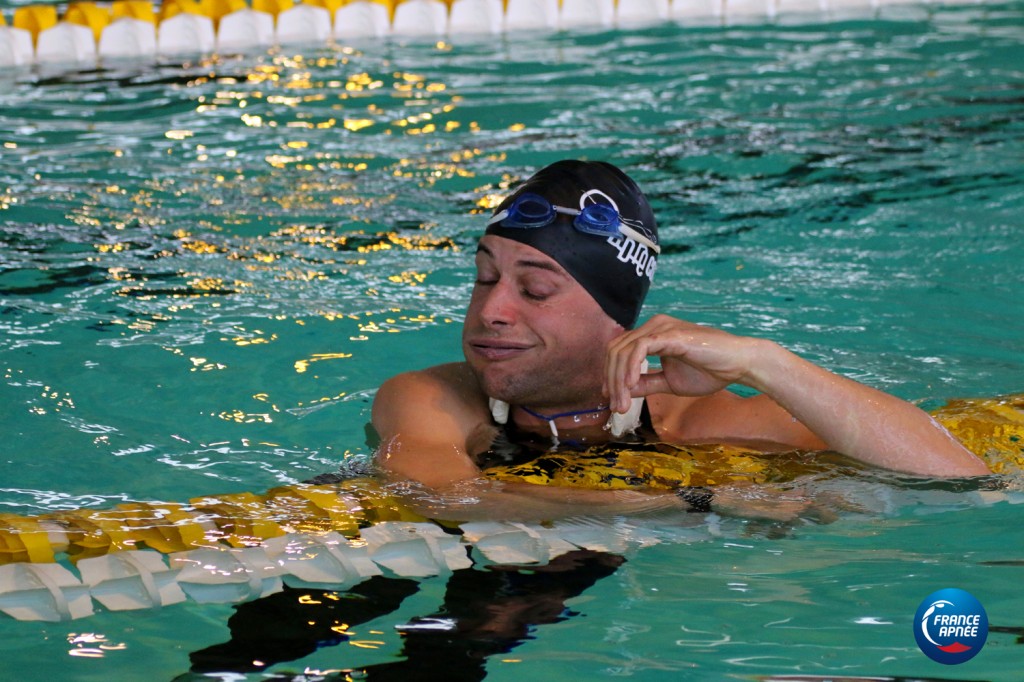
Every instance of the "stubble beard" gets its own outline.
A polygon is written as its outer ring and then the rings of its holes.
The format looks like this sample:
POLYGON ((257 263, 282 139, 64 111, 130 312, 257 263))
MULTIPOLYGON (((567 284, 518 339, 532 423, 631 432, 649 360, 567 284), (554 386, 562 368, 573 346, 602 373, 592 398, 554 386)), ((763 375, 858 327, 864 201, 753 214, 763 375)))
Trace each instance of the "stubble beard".
POLYGON ((603 400, 600 391, 600 383, 581 381, 581 372, 566 368, 563 363, 556 367, 537 368, 527 372, 491 371, 474 367, 472 369, 478 381, 490 398, 496 398, 512 405, 527 406, 539 409, 572 409, 581 404, 591 405, 603 400))

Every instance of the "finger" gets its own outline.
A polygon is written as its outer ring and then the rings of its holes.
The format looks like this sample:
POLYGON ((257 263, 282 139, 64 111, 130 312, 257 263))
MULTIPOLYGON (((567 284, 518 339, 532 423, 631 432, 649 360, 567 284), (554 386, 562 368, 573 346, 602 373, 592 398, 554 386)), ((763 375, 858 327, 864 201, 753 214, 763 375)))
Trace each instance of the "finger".
POLYGON ((612 345, 606 357, 606 379, 609 403, 609 408, 613 411, 622 412, 621 406, 623 389, 622 370, 625 363, 624 354, 628 353, 628 344, 620 340, 612 345))
POLYGON ((667 386, 667 382, 661 372, 657 372, 657 378, 648 383, 649 374, 646 372, 647 360, 653 353, 651 347, 652 337, 645 336, 637 339, 625 352, 625 359, 621 368, 622 376, 622 394, 620 406, 623 410, 629 410, 631 399, 651 394, 664 391, 667 386))
POLYGON ((614 411, 621 411, 619 407, 621 403, 622 385, 621 372, 625 361, 624 356, 628 351, 630 345, 635 335, 636 329, 621 335, 610 344, 606 357, 605 375, 606 393, 609 400, 609 407, 614 411))
MULTIPOLYGON (((649 349, 649 345, 650 337, 645 336, 637 340, 631 349, 627 363, 625 385, 628 393, 627 398, 631 399, 633 396, 633 389, 640 383, 643 374, 644 364, 650 354, 649 349)), ((629 401, 627 399, 627 410, 629 401)))
POLYGON ((641 397, 645 397, 656 394, 672 392, 664 373, 660 371, 656 371, 642 375, 637 383, 632 389, 631 394, 633 398, 641 397))
POLYGON ((609 407, 616 412, 624 413, 629 409, 631 400, 635 394, 634 389, 641 378, 643 363, 649 355, 649 339, 663 331, 665 327, 677 321, 665 316, 656 316, 636 329, 626 332, 611 342, 606 358, 605 377, 605 394, 609 400, 609 407))
POLYGON ((627 345, 623 346, 617 354, 615 371, 616 383, 616 410, 625 413, 630 407, 634 388, 638 383, 642 372, 643 364, 647 357, 647 335, 639 334, 634 336, 627 345))
POLYGON ((622 356, 626 349, 620 348, 608 354, 607 366, 607 380, 609 387, 609 406, 612 411, 620 412, 622 391, 621 368, 624 362, 622 356))

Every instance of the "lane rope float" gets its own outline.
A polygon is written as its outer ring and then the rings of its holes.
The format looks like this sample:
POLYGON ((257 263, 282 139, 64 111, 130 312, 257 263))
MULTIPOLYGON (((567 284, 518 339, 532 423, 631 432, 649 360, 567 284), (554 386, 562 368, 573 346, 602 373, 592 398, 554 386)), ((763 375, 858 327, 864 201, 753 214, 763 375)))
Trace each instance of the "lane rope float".
MULTIPOLYGON (((32 516, 0 514, 0 611, 18 620, 69 620, 92 615, 95 602, 112 611, 151 608, 185 601, 231 603, 259 598, 280 591, 284 585, 342 589, 375 575, 425 577, 469 567, 476 563, 541 564, 575 549, 615 552, 659 542, 657 535, 627 520, 572 519, 543 524, 496 521, 455 524, 429 520, 409 510, 374 478, 354 478, 334 483, 279 486, 261 494, 248 492, 197 497, 187 503, 131 502, 108 509, 73 509, 32 516)), ((660 490, 746 481, 753 484, 791 480, 828 467, 778 456, 759 456, 754 451, 726 446, 677 447, 657 444, 650 450, 601 448, 577 453, 548 453, 525 465, 488 469, 492 479, 599 489, 637 488, 660 490)), ((1024 395, 954 401, 931 414, 971 450, 984 459, 995 474, 1024 475, 1024 399, 1024 395)), ((1000 493, 977 492, 980 501, 996 502, 1000 493)))
POLYGON ((422 37, 435 39, 461 35, 494 35, 509 31, 545 31, 639 26, 667 22, 700 25, 711 23, 762 23, 786 16, 792 22, 813 22, 876 13, 890 7, 930 5, 926 0, 300 0, 164 0, 158 4, 145 0, 116 0, 110 3, 75 1, 66 5, 38 4, 16 8, 9 20, 0 11, 0 68, 49 64, 94 65, 105 60, 137 60, 244 52, 280 45, 322 45, 332 41, 422 37))

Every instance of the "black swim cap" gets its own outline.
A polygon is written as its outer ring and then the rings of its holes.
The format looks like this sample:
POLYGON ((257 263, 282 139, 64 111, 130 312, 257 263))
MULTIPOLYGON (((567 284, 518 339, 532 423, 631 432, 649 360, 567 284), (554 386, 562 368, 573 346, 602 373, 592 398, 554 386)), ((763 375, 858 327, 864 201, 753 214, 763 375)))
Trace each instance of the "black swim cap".
MULTIPOLYGON (((657 255, 653 249, 632 239, 620 236, 606 237, 580 232, 573 226, 573 216, 559 214, 552 224, 538 228, 509 227, 496 222, 488 226, 486 233, 526 244, 546 254, 562 266, 594 299, 609 316, 627 330, 635 325, 655 272, 657 255)), ((519 187, 496 208, 495 215, 506 209, 521 195, 528 193, 539 195, 555 206, 576 209, 595 203, 608 204, 617 209, 622 222, 658 245, 657 229, 653 212, 646 198, 636 183, 618 168, 608 163, 563 160, 543 168, 519 187)))

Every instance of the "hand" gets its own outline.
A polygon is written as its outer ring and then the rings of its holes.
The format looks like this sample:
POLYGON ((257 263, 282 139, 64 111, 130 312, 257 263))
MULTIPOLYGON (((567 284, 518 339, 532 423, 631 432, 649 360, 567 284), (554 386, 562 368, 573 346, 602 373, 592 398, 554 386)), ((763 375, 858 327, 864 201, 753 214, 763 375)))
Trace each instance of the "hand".
POLYGON ((610 344, 606 362, 605 390, 612 410, 623 413, 628 410, 631 398, 660 393, 670 393, 682 396, 699 396, 710 395, 734 383, 744 383, 749 376, 757 353, 758 340, 733 335, 720 330, 701 326, 665 315, 657 315, 639 327, 620 336, 610 344), (649 356, 660 356, 662 371, 646 374, 641 373, 642 362, 649 356))
POLYGON ((739 336, 660 315, 611 342, 607 353, 604 389, 613 412, 626 413, 632 398, 661 393, 692 397, 709 396, 735 383, 751 387, 762 395, 740 401, 743 408, 734 410, 716 425, 715 437, 728 439, 731 434, 747 440, 764 441, 806 449, 830 449, 871 465, 923 476, 975 476, 989 474, 988 467, 922 410, 898 398, 833 373, 803 359, 771 341, 739 336), (640 367, 647 356, 660 356, 663 371, 644 375, 640 367))

